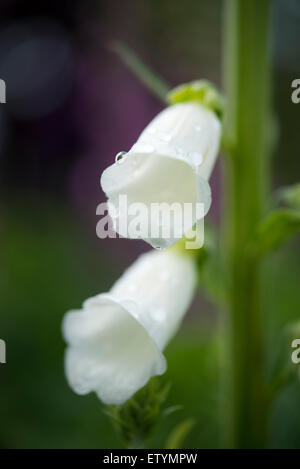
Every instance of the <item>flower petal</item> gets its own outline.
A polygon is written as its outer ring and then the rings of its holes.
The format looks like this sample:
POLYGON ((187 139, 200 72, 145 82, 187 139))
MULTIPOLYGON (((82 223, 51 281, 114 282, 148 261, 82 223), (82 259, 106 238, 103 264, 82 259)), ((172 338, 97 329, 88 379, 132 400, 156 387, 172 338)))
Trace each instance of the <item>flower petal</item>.
POLYGON ((211 206, 211 193, 208 181, 215 162, 219 145, 221 125, 219 121, 212 111, 204 108, 198 104, 190 103, 182 103, 170 107, 161 112, 146 128, 130 151, 119 161, 107 168, 102 174, 101 183, 102 187, 114 209, 110 210, 116 231, 123 237, 138 237, 131 234, 128 228, 135 215, 128 213, 128 207, 135 203, 141 203, 145 205, 147 211, 141 217, 141 223, 148 228, 148 232, 140 236, 154 247, 166 248, 170 246, 184 235, 197 221, 205 216, 211 206), (154 223, 158 224, 157 220, 153 220, 151 208, 154 204, 166 204, 170 207, 174 204, 178 204, 182 214, 186 203, 190 203, 195 208, 197 203, 203 203, 203 214, 197 214, 195 209, 189 226, 185 226, 182 219, 178 221, 178 217, 172 217, 169 233, 153 237, 151 229, 154 223), (120 204, 120 195, 127 195, 127 203, 125 207, 120 204))
POLYGON ((66 373, 70 386, 79 394, 86 394, 94 390, 105 404, 119 404, 127 400, 139 389, 144 386, 152 376, 164 374, 166 367, 166 360, 143 326, 121 305, 104 295, 102 302, 100 294, 97 299, 100 309, 95 307, 79 312, 71 312, 66 315, 63 325, 63 329, 66 340, 70 345, 66 353, 65 361, 66 373))

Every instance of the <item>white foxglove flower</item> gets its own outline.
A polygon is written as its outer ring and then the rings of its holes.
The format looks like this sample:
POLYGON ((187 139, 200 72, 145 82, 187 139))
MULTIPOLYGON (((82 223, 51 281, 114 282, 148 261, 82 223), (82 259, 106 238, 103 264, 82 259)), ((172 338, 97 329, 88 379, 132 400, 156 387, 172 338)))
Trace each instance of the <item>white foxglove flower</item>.
POLYGON ((101 178, 101 185, 109 200, 109 210, 114 222, 114 227, 119 234, 126 237, 131 237, 128 232, 121 228, 125 219, 128 227, 131 218, 127 211, 127 207, 136 202, 145 204, 148 209, 148 218, 144 225, 149 224, 151 204, 166 203, 170 206, 175 202, 183 207, 184 203, 189 203, 196 207, 196 203, 203 204, 203 211, 199 215, 194 208, 189 227, 182 220, 170 222, 178 226, 171 226, 170 237, 159 236, 154 239, 151 235, 142 238, 154 247, 167 248, 175 242, 200 219, 208 212, 211 204, 211 193, 208 181, 214 167, 218 151, 221 132, 221 124, 215 113, 198 103, 186 102, 170 106, 157 115, 151 123, 147 126, 129 152, 124 155, 113 164, 104 171, 101 178), (126 214, 120 200, 119 195, 127 195, 126 214), (122 223, 117 223, 116 218, 122 221, 122 223))
POLYGON ((64 336, 69 346, 66 352, 65 368, 68 381, 73 390, 79 394, 85 394, 94 391, 105 404, 122 404, 147 383, 152 376, 164 374, 167 366, 165 358, 162 352, 168 342, 176 331, 192 299, 196 282, 196 268, 192 257, 168 251, 164 252, 152 251, 142 255, 124 273, 108 293, 98 295, 85 301, 81 310, 68 312, 64 318, 63 327, 64 336))

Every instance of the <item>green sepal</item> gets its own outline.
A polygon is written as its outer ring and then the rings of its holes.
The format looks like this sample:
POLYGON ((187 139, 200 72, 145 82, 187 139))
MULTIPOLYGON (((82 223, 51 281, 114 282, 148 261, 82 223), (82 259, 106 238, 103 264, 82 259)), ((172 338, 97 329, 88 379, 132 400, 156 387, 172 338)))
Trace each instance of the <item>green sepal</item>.
POLYGON ((152 378, 147 385, 139 391, 130 399, 123 404, 118 406, 108 406, 104 409, 104 413, 109 416, 117 432, 124 444, 128 448, 143 448, 148 440, 152 435, 155 428, 163 416, 168 413, 172 413, 172 409, 165 409, 164 405, 169 393, 170 387, 170 383, 163 386, 157 378, 152 378))
POLYGON ((179 85, 170 91, 167 96, 167 100, 169 104, 174 104, 186 102, 191 101, 196 102, 209 109, 215 112, 221 121, 223 115, 224 107, 224 98, 218 90, 213 84, 206 80, 196 80, 189 83, 179 85))
POLYGON ((286 240, 300 232, 300 211, 287 209, 280 209, 270 213, 266 219, 261 222, 257 230, 250 248, 250 252, 256 255, 262 255, 277 248, 286 241, 286 240))

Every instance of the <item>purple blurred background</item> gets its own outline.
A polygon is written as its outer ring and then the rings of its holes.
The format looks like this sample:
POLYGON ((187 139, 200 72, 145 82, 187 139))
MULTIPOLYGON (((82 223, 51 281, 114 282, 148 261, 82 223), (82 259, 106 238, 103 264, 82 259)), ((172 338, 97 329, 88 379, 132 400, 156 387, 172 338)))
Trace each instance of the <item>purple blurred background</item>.
MULTIPOLYGON (((222 42, 221 26, 223 1, 219 0, 109 0, 62 0, 58 1, 2 0, 0 7, 0 78, 6 81, 8 101, 0 106, 0 231, 2 244, 0 278, 0 335, 8 344, 8 364, 1 368, 0 447, 112 447, 119 444, 101 411, 95 396, 80 399, 67 387, 63 370, 64 344, 61 335, 61 319, 66 310, 79 307, 85 298, 107 290, 139 252, 149 249, 143 242, 120 239, 101 240, 96 237, 96 206, 106 199, 100 187, 101 172, 112 162, 119 151, 128 150, 144 127, 164 106, 152 95, 126 67, 110 47, 114 41, 123 41, 172 86, 199 78, 207 78, 222 88, 221 70, 222 42)), ((215 308, 200 291, 197 305, 187 315, 187 335, 183 328, 167 351, 169 370, 167 378, 175 382, 170 403, 184 404, 183 417, 195 416, 199 424, 189 442, 190 447, 214 447, 217 439, 217 374, 215 344, 215 308)), ((272 0, 271 36, 273 63, 273 88, 274 132, 277 136, 277 147, 273 154, 273 187, 299 181, 299 106, 291 102, 291 81, 300 76, 300 0, 272 0)), ((287 321, 299 319, 299 260, 295 246, 291 254, 276 259, 269 269, 264 292, 270 343, 274 344, 287 321)), ((295 409, 300 409, 298 387, 280 403, 274 426, 274 446, 299 447, 300 424, 295 409)), ((220 158, 212 178, 213 204, 208 217, 217 224, 221 214, 222 202, 222 162, 220 158)), ((159 433, 153 447, 160 447, 172 427, 167 423, 159 433)))
MULTIPOLYGON (((109 48, 113 40, 123 40, 172 85, 202 77, 221 85, 221 1, 137 1, 63 1, 41 2, 10 0, 1 3, 0 56, 0 76, 7 83, 7 104, 1 107, 0 133, 2 186, 8 195, 10 191, 40 193, 59 199, 77 208, 88 231, 93 234, 96 222, 95 207, 105 199, 99 184, 100 172, 113 161, 117 151, 129 149, 143 128, 164 106, 147 91, 109 48)), ((289 140, 285 147, 285 153, 295 152, 291 137, 298 130, 290 112, 287 126, 285 122, 285 110, 296 112, 288 98, 290 91, 289 78, 295 76, 300 52, 296 45, 296 30, 291 29, 291 21, 299 26, 300 4, 292 0, 285 3, 281 1, 274 2, 273 28, 273 46, 275 58, 275 104, 282 116, 281 129, 282 141, 289 140), (289 132, 289 137, 285 136, 286 128, 289 132)), ((214 197, 211 215, 217 219, 219 208, 220 180, 217 167, 212 180, 214 197)), ((290 160, 288 165, 279 165, 285 173, 299 167, 292 155, 286 155, 290 160)), ((126 243, 126 250, 144 249, 140 243, 126 243)), ((123 241, 113 243, 125 255, 123 241)))
MULTIPOLYGON (((39 193, 58 199, 75 207, 93 243, 104 244, 95 237, 96 206, 105 199, 99 183, 100 176, 104 168, 113 162, 116 152, 129 149, 146 124, 163 108, 162 104, 145 89, 110 48, 113 40, 123 40, 172 85, 203 76, 219 84, 220 80, 220 2, 167 2, 164 6, 159 2, 120 1, 106 2, 93 0, 88 2, 66 1, 44 3, 9 1, 1 5, 0 56, 0 77, 7 82, 7 104, 2 109, 1 139, 3 143, 1 160, 4 177, 2 182, 8 191, 39 193)), ((126 263, 145 247, 142 242, 132 243, 120 240, 105 243, 105 249, 116 250, 126 263)), ((212 212, 217 212, 218 186, 214 175, 215 203, 212 212)))

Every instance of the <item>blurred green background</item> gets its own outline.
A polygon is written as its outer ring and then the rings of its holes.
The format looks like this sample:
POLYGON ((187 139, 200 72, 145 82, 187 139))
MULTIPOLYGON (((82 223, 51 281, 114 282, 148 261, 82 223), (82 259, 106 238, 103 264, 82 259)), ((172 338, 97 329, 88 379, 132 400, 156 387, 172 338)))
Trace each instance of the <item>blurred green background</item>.
MULTIPOLYGON (((5 448, 117 448, 122 446, 103 411, 102 405, 95 395, 79 397, 70 390, 64 377, 63 363, 64 345, 61 335, 61 319, 67 310, 80 307, 83 300, 97 293, 108 290, 124 269, 145 247, 143 243, 124 240, 101 240, 96 237, 96 206, 105 199, 99 184, 100 174, 117 152, 130 146, 144 126, 161 108, 161 104, 152 97, 109 49, 109 44, 115 39, 125 41, 159 72, 172 85, 204 76, 220 86, 222 39, 221 31, 222 1, 214 0, 105 2, 106 1, 53 2, 48 6, 30 1, 5 1, 1 4, 0 53, 0 75, 7 83, 7 105, 0 104, 1 249, 0 292, 0 337, 7 343, 7 363, 0 366, 0 447, 5 448)), ((169 369, 161 381, 173 383, 166 405, 182 405, 182 409, 161 421, 151 442, 150 447, 163 447, 171 430, 185 418, 194 418, 196 423, 183 444, 189 448, 216 448, 220 443, 218 424, 222 411, 220 389, 222 358, 220 351, 218 321, 221 314, 201 290, 179 333, 166 350, 169 369)), ((275 0, 271 19, 273 70, 273 102, 278 131, 278 143, 274 156, 273 188, 299 181, 299 106, 291 103, 291 81, 300 75, 300 4, 295 0, 275 0)), ((300 247, 297 239, 267 258, 264 266, 263 295, 265 331, 265 352, 270 370, 278 353, 289 363, 291 351, 288 343, 282 346, 282 339, 286 325, 300 319, 300 247)), ((270 447, 300 448, 300 385, 296 375, 276 399, 269 428, 270 447)), ((219 163, 213 178, 214 201, 210 216, 217 226, 220 218, 222 169, 219 163)))

